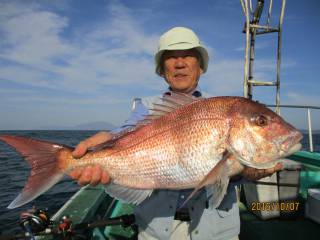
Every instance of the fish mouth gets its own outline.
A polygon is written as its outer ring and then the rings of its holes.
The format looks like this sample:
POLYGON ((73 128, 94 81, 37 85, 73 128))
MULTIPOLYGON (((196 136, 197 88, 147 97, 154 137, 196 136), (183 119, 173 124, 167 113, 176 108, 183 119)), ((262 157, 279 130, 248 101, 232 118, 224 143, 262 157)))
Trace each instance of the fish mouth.
POLYGON ((300 150, 302 146, 300 142, 298 142, 285 151, 284 150, 280 150, 280 152, 279 157, 276 157, 273 161, 262 163, 254 163, 256 162, 246 160, 239 156, 238 155, 238 160, 243 164, 247 166, 252 167, 258 169, 265 169, 275 167, 276 164, 282 159, 293 154, 294 153, 300 150))
POLYGON ((303 137, 301 133, 297 131, 292 134, 281 144, 280 151, 280 156, 283 157, 288 156, 294 153, 295 152, 300 150, 302 146, 300 142, 302 138, 303 137))
POLYGON ((289 150, 283 151, 281 148, 280 153, 280 158, 286 157, 293 154, 294 153, 300 150, 302 146, 301 143, 297 143, 295 144, 288 149, 289 150))

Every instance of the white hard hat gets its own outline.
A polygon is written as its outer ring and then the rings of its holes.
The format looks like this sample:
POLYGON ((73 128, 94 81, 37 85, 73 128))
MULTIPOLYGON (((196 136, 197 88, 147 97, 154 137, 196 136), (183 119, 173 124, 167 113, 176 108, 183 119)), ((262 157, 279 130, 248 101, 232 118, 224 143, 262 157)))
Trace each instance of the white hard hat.
POLYGON ((163 53, 167 50, 185 50, 195 48, 200 54, 201 59, 200 64, 201 69, 202 68, 203 72, 206 72, 208 65, 209 58, 207 50, 202 46, 197 36, 191 29, 183 27, 174 27, 168 31, 163 34, 160 38, 157 52, 155 55, 156 73, 161 76, 161 60, 163 53))

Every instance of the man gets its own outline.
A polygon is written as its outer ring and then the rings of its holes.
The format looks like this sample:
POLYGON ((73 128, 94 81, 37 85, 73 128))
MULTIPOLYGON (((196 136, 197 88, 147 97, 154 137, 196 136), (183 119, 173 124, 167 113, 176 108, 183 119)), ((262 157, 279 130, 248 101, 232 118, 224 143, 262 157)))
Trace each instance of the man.
MULTIPOLYGON (((185 199, 191 192, 191 190, 176 191, 168 190, 158 190, 153 193, 151 197, 147 199, 135 208, 135 213, 139 230, 139 239, 238 239, 240 228, 239 212, 237 202, 235 187, 234 183, 230 183, 226 194, 221 204, 217 209, 211 208, 208 198, 209 193, 204 189, 194 196, 187 204, 187 206, 180 208, 185 199)), ((202 95, 197 88, 200 75, 206 72, 209 59, 207 51, 200 43, 199 39, 193 31, 189 29, 181 27, 176 27, 163 34, 160 39, 158 51, 155 56, 156 68, 156 73, 165 79, 169 86, 169 91, 163 94, 171 94, 171 92, 177 92, 189 94, 198 97, 202 95)), ((81 184, 90 184, 94 185, 98 183, 107 184, 110 180, 107 173, 97 167, 88 167, 82 170, 72 171, 71 176, 81 184)), ((72 155, 76 157, 80 157, 84 155, 87 149, 112 138, 112 133, 106 132, 99 132, 99 133, 79 143, 72 155)), ((133 125, 145 115, 152 106, 152 102, 159 101, 159 98, 144 99, 136 108, 131 117, 126 123, 124 127, 128 127, 133 125)), ((274 168, 266 170, 258 170, 247 167, 241 174, 247 178, 253 180, 267 176, 281 169, 282 165, 278 165, 274 168)))

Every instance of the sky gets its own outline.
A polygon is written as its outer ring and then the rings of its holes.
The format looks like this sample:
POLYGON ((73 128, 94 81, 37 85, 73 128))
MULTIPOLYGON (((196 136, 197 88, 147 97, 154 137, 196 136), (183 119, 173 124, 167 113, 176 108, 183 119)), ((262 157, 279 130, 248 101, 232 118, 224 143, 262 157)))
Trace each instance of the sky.
MULTIPOLYGON (((242 32, 245 20, 239 0, 174 0, 170 1, 154 0, 54 0, 31 1, 0 0, 0 130, 44 129, 50 126, 70 127, 81 124, 104 121, 119 126, 129 116, 132 98, 157 95, 166 90, 167 86, 162 78, 156 75, 153 57, 156 51, 159 37, 170 28, 177 26, 189 27, 195 31, 203 44, 209 51, 210 59, 208 71, 200 78, 200 89, 215 96, 226 95, 242 96, 243 92, 245 36, 242 32)), ((281 77, 281 104, 320 105, 320 75, 319 46, 320 2, 316 0, 301 1, 297 0, 287 1, 283 30, 281 77)), ((256 59, 254 65, 254 77, 259 80, 275 81, 275 69, 277 34, 258 35, 256 43, 256 59)), ((306 111, 283 110, 282 114, 287 120, 300 129, 306 129, 306 111)), ((271 87, 254 88, 254 99, 270 104, 275 103, 275 89, 271 87)), ((320 116, 319 111, 312 111, 312 123, 314 129, 320 129, 320 116)), ((272 25, 276 26, 278 22, 276 18, 279 12, 279 1, 274 1, 272 25)))

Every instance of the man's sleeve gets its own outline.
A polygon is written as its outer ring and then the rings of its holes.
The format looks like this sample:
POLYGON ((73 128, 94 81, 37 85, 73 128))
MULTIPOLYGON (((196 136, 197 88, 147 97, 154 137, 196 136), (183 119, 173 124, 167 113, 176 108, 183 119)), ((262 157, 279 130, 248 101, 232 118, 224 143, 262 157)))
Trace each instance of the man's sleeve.
POLYGON ((143 104, 141 101, 137 101, 136 104, 135 108, 131 111, 131 113, 129 117, 123 124, 123 125, 117 128, 112 130, 111 133, 117 133, 128 128, 133 127, 137 124, 137 122, 144 119, 147 114, 148 116, 148 110, 143 104))

